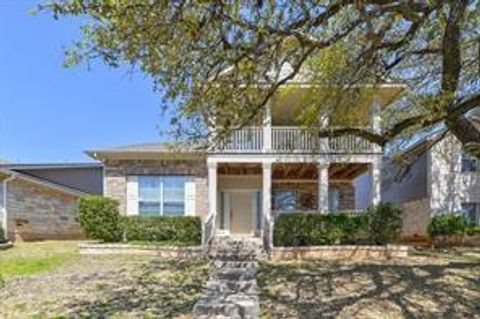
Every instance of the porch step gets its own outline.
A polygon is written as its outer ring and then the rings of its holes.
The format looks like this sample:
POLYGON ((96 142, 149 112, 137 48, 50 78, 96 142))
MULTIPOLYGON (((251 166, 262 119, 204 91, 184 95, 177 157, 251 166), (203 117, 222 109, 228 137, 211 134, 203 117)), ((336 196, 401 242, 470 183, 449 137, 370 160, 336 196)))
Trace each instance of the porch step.
POLYGON ((258 289, 256 279, 248 280, 235 281, 222 279, 218 279, 216 280, 212 280, 207 282, 207 286, 206 287, 208 291, 223 293, 227 294, 242 293, 253 295, 258 295, 258 289))
POLYGON ((194 315, 198 318, 207 316, 209 318, 221 316, 229 318, 255 319, 259 317, 260 311, 258 296, 242 293, 228 294, 215 292, 205 294, 196 304, 194 308, 194 315))
POLYGON ((218 237, 214 239, 210 252, 210 257, 215 260, 213 268, 203 294, 194 307, 193 313, 195 318, 200 319, 222 319, 226 318, 241 319, 254 319, 259 318, 260 312, 257 282, 256 279, 258 260, 264 258, 265 254, 260 240, 256 238, 240 238, 218 237))

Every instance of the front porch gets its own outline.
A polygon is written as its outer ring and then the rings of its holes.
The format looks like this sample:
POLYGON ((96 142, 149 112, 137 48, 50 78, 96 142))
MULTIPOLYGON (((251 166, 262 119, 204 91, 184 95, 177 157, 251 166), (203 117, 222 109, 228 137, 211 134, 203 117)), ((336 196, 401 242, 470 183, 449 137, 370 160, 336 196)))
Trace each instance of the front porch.
POLYGON ((214 235, 251 236, 262 237, 265 248, 271 252, 273 240, 273 230, 275 217, 283 213, 299 212, 322 213, 341 212, 358 213, 371 204, 376 204, 380 202, 379 158, 375 160, 368 162, 354 162, 350 161, 340 162, 298 161, 278 162, 215 162, 211 160, 208 164, 209 214, 206 220, 204 231, 204 240, 207 244, 214 235))

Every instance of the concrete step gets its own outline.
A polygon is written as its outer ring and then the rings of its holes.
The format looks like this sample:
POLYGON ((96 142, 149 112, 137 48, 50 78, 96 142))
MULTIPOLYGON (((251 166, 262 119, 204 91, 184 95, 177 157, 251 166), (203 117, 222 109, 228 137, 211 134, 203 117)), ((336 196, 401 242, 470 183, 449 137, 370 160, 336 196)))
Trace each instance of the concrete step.
POLYGON ((221 293, 228 294, 241 293, 253 295, 258 295, 259 291, 258 290, 257 283, 255 279, 249 280, 236 281, 228 280, 217 279, 215 280, 208 280, 206 287, 208 291, 221 293))
POLYGON ((214 265, 216 269, 221 268, 256 268, 259 264, 255 261, 224 261, 218 260, 216 261, 215 261, 214 265))
POLYGON ((216 270, 212 272, 211 277, 213 279, 228 280, 237 281, 248 280, 252 280, 256 278, 256 269, 250 268, 252 269, 236 268, 227 268, 225 269, 216 269, 216 270))
POLYGON ((228 318, 234 318, 255 319, 259 317, 260 312, 258 300, 258 297, 247 294, 239 293, 227 295, 229 294, 215 293, 206 293, 196 304, 194 307, 193 313, 195 317, 204 316, 210 316, 207 318, 211 318, 214 316, 224 316, 228 318))

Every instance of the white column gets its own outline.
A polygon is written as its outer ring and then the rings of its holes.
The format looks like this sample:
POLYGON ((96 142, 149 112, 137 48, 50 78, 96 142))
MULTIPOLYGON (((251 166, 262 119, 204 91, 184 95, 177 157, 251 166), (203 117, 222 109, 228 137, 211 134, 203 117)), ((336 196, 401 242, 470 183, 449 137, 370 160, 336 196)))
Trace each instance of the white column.
POLYGON ((370 201, 371 205, 377 205, 380 203, 381 199, 381 158, 379 157, 378 159, 371 163, 371 172, 370 170, 371 180, 370 201))
POLYGON ((216 216, 217 210, 217 163, 215 162, 209 162, 208 165, 208 188, 209 210, 209 215, 213 215, 216 216))
POLYGON ((203 224, 203 244, 207 247, 213 237, 215 233, 215 225, 217 210, 217 162, 207 162, 208 170, 208 214, 203 224))
POLYGON ((274 224, 271 207, 271 202, 272 200, 271 195, 272 163, 268 162, 263 162, 263 171, 262 194, 262 201, 263 225, 263 236, 264 248, 270 253, 273 248, 273 230, 274 224))
POLYGON ((329 165, 328 163, 317 163, 318 175, 318 210, 322 213, 328 212, 329 208, 329 177, 328 173, 329 165))
MULTIPOLYGON (((324 152, 328 152, 329 148, 328 142, 329 138, 327 137, 322 137, 318 139, 319 143, 319 151, 324 152)), ((321 116, 319 122, 320 130, 324 130, 329 128, 329 118, 328 114, 325 114, 321 116)))
MULTIPOLYGON (((382 133, 381 122, 381 98, 377 96, 373 98, 370 115, 371 117, 371 125, 373 132, 377 134, 381 134, 382 133)), ((376 152, 381 153, 382 149, 379 145, 375 144, 373 146, 373 151, 376 152)))
POLYGON ((265 112, 263 120, 263 151, 265 152, 269 152, 272 148, 272 127, 271 108, 271 104, 269 100, 265 106, 265 112))

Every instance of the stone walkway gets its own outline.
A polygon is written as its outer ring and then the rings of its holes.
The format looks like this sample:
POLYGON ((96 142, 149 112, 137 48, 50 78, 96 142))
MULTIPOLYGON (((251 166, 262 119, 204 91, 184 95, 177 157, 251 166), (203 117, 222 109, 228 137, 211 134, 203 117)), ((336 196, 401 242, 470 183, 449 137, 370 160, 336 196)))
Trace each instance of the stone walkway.
POLYGON ((253 239, 241 239, 221 238, 216 240, 212 255, 215 260, 214 267, 211 273, 204 292, 194 308, 194 316, 198 319, 222 319, 226 318, 239 319, 254 319, 259 318, 260 310, 257 283, 256 279, 257 267, 257 260, 263 257, 261 243, 253 239))

